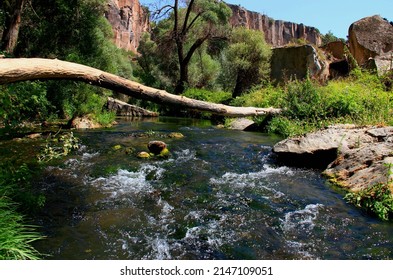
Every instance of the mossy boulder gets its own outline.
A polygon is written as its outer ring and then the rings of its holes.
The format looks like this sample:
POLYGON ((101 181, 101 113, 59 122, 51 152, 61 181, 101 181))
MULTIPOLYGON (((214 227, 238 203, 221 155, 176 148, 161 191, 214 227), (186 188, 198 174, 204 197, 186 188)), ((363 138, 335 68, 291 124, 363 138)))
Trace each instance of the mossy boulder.
POLYGON ((169 133, 168 136, 169 138, 173 138, 178 139, 182 138, 185 136, 181 133, 177 132, 171 132, 173 133, 169 133))
POLYGON ((147 159, 151 158, 151 154, 147 152, 143 151, 139 153, 138 152, 137 157, 143 159, 147 159))

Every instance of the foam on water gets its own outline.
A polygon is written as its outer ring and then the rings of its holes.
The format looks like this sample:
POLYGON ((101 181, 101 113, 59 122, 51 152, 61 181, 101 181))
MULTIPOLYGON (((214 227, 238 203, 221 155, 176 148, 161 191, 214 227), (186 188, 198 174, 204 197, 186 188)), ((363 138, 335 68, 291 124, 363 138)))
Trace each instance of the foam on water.
POLYGON ((280 198, 286 195, 282 192, 277 190, 271 185, 275 185, 271 181, 266 179, 273 175, 280 174, 285 174, 286 176, 290 176, 294 175, 293 171, 287 167, 282 167, 274 168, 269 165, 265 164, 261 170, 261 171, 242 174, 228 172, 224 174, 221 178, 211 178, 210 182, 213 186, 220 187, 229 187, 233 189, 243 189, 247 188, 254 189, 262 189, 271 194, 265 196, 266 199, 273 198, 280 198))
POLYGON ((112 175, 107 178, 103 177, 98 178, 93 180, 91 183, 97 187, 108 193, 110 193, 112 198, 115 198, 124 194, 130 194, 147 193, 152 191, 153 189, 147 177, 148 176, 153 176, 153 178, 157 180, 161 178, 165 170, 162 168, 152 165, 145 164, 141 168, 141 169, 135 172, 121 169, 118 170, 116 174, 112 175))
POLYGON ((285 232, 298 231, 302 231, 309 232, 313 230, 315 225, 314 221, 317 219, 320 209, 324 207, 322 204, 310 204, 303 209, 290 212, 286 213, 284 218, 281 222, 282 228, 285 232))

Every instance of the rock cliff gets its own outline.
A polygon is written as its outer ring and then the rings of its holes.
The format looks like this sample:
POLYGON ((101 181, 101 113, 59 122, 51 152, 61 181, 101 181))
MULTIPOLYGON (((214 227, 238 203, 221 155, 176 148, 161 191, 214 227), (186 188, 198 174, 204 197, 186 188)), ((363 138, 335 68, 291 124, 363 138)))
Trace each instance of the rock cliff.
POLYGON ((318 46, 322 44, 322 36, 316 28, 290 22, 279 20, 275 20, 265 15, 255 12, 249 11, 238 5, 232 5, 228 4, 233 13, 230 22, 232 26, 243 26, 251 29, 263 31, 265 35, 265 41, 275 47, 284 45, 295 42, 299 39, 318 46))
POLYGON ((150 24, 148 12, 143 8, 138 0, 108 0, 108 8, 105 14, 106 17, 112 26, 114 34, 114 40, 116 45, 120 48, 130 51, 137 52, 137 51, 142 33, 150 31, 150 24))

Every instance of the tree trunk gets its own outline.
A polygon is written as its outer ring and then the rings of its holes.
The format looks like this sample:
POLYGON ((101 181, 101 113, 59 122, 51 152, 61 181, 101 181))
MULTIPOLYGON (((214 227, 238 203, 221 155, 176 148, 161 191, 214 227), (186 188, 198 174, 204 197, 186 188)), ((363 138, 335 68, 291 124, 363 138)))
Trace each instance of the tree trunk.
POLYGON ((14 5, 11 5, 11 10, 5 13, 5 28, 3 32, 1 43, 1 49, 7 53, 12 54, 17 44, 18 36, 21 23, 21 18, 23 7, 25 0, 16 0, 14 5))
POLYGON ((43 79, 58 79, 75 80, 105 88, 139 99, 148 100, 160 104, 164 104, 186 108, 199 111, 209 112, 214 114, 233 117, 250 116, 254 116, 270 114, 279 114, 282 109, 268 108, 242 107, 236 107, 196 100, 181 96, 171 94, 165 91, 149 87, 94 68, 79 64, 54 59, 28 58, 20 58, 18 59, 0 59, 0 84, 6 84, 21 81, 43 79))
POLYGON ((184 91, 188 82, 188 65, 183 62, 181 62, 180 65, 180 74, 179 79, 176 85, 174 92, 175 94, 179 95, 183 93, 184 93, 184 91))

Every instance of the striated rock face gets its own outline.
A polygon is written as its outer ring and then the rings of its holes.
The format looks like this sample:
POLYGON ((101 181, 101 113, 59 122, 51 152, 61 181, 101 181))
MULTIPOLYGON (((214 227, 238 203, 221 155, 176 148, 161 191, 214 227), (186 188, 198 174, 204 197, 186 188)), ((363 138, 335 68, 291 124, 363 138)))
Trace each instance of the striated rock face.
POLYGON ((137 52, 141 36, 145 32, 150 32, 150 25, 149 16, 147 12, 140 4, 138 0, 108 0, 108 8, 105 14, 106 17, 112 26, 114 34, 114 40, 116 45, 120 48, 130 51, 137 52))
POLYGON ((349 39, 350 51, 360 66, 364 66, 378 70, 378 72, 382 73, 392 68, 393 52, 393 27, 389 22, 378 15, 364 18, 352 24, 349 29, 349 39))
POLYGON ((329 75, 326 63, 320 58, 316 49, 311 45, 304 45, 302 46, 295 46, 274 48, 271 60, 271 76, 272 80, 279 82, 292 79, 304 79, 308 74, 312 77, 322 80, 326 80, 328 75, 329 75))
POLYGON ((230 22, 232 26, 243 26, 251 29, 263 31, 265 35, 266 42, 276 47, 285 45, 292 42, 292 43, 299 39, 303 39, 310 43, 318 46, 321 45, 322 41, 321 35, 316 28, 290 22, 286 22, 281 20, 275 20, 259 13, 246 10, 242 6, 228 4, 233 13, 230 22))

